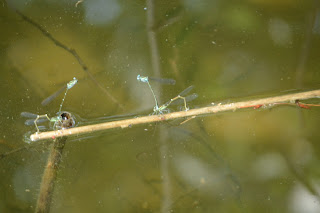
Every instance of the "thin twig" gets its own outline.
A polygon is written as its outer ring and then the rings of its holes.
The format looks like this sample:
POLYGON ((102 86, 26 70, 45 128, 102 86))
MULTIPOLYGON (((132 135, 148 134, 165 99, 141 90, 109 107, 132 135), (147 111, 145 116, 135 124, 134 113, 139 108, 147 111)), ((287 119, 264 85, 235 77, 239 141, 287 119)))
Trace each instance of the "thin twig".
POLYGON ((43 175, 38 198, 36 209, 35 213, 42 213, 49 212, 50 210, 51 203, 52 197, 57 175, 57 171, 58 171, 61 160, 62 154, 67 138, 68 137, 61 137, 63 138, 59 138, 55 139, 50 151, 50 153, 45 170, 43 175))
POLYGON ((26 150, 33 148, 33 147, 46 144, 46 143, 39 142, 39 144, 30 144, 16 149, 3 153, 0 154, 0 160, 12 154, 15 154, 20 152, 26 150))
POLYGON ((122 120, 114 121, 98 124, 91 125, 72 128, 64 130, 52 131, 31 134, 30 138, 32 141, 36 141, 46 139, 54 138, 71 135, 76 135, 110 129, 117 128, 124 128, 131 127, 134 125, 150 123, 158 122, 180 118, 196 116, 208 114, 212 114, 220 112, 229 111, 236 111, 234 110, 245 108, 249 106, 271 105, 275 103, 287 102, 292 101, 316 98, 320 98, 320 89, 311 91, 296 93, 285 95, 254 100, 233 103, 206 107, 196 109, 192 109, 188 111, 182 111, 165 114, 161 115, 145 116, 141 117, 122 120))
POLYGON ((157 42, 156 33, 153 28, 154 28, 154 4, 153 0, 149 0, 145 3, 147 3, 147 24, 146 22, 147 28, 147 34, 149 45, 151 56, 151 61, 152 65, 153 75, 157 77, 160 77, 160 72, 161 74, 160 67, 160 61, 159 50, 157 42))
MULTIPOLYGON (((161 67, 159 50, 157 40, 157 34, 155 31, 155 4, 156 0, 146 0, 147 8, 147 35, 149 44, 153 74, 153 75, 160 78, 161 71, 161 67)), ((169 175, 169 165, 168 158, 161 158, 160 167, 163 182, 162 187, 162 192, 163 194, 161 204, 161 212, 166 212, 167 207, 171 206, 171 194, 172 194, 171 190, 172 188, 169 175)), ((160 140, 162 145, 160 149, 160 155, 165 157, 168 153, 166 134, 164 133, 162 128, 160 128, 161 135, 160 140)), ((156 93, 160 91, 157 87, 156 89, 156 93)), ((157 97, 159 97, 159 95, 157 93, 157 97)))
POLYGON ((155 32, 159 33, 160 32, 169 26, 175 23, 181 19, 182 17, 181 12, 182 14, 182 10, 178 11, 178 15, 177 13, 174 17, 171 17, 162 22, 157 24, 157 25, 153 27, 155 32))
POLYGON ((41 31, 44 36, 50 39, 56 46, 60 47, 68 52, 73 56, 74 56, 82 68, 88 75, 91 79, 107 96, 116 104, 123 110, 124 109, 122 105, 97 81, 89 70, 87 66, 83 61, 81 58, 73 48, 70 48, 65 45, 61 42, 54 38, 48 31, 43 28, 37 23, 31 19, 20 12, 21 11, 16 10, 16 13, 22 17, 23 19, 24 20, 32 25, 41 31))

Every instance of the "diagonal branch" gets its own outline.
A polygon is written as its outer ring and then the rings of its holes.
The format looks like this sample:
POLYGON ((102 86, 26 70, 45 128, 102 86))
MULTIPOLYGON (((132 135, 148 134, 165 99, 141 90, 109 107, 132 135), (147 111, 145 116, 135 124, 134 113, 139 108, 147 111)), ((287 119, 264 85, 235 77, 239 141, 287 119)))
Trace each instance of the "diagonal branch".
POLYGON ((31 134, 30 138, 32 141, 36 141, 40 140, 60 137, 72 135, 77 135, 110 129, 117 128, 124 128, 131 127, 134 125, 150 123, 158 122, 180 118, 189 117, 194 117, 198 116, 203 115, 213 114, 226 111, 234 111, 240 109, 251 107, 259 108, 261 106, 265 106, 269 105, 271 106, 276 105, 280 103, 290 102, 294 102, 300 100, 315 98, 320 98, 320 88, 319 90, 315 90, 279 96, 239 102, 232 103, 228 104, 205 107, 183 111, 176 112, 160 115, 146 116, 115 121, 91 125, 72 128, 64 130, 52 131, 31 134))

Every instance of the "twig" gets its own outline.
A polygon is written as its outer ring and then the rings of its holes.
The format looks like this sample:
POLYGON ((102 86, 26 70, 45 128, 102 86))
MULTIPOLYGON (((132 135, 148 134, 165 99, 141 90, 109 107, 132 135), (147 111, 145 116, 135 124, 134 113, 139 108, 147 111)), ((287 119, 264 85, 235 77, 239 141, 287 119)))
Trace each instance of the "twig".
POLYGON ((50 210, 51 202, 57 174, 61 160, 62 154, 67 138, 68 137, 61 137, 63 138, 59 138, 55 139, 50 151, 50 153, 46 167, 43 175, 41 184, 40 188, 40 192, 38 198, 36 209, 35 213, 42 213, 49 212, 50 210))
POLYGON ((80 0, 76 2, 75 7, 76 7, 85 0, 80 0))
POLYGON ((300 100, 315 98, 320 98, 320 89, 311 91, 296 93, 285 95, 254 100, 239 102, 232 103, 228 104, 205 107, 196 109, 192 109, 188 111, 182 111, 165 114, 161 115, 145 116, 136 118, 114 121, 98 124, 91 125, 72 128, 64 130, 52 131, 32 134, 29 138, 33 141, 36 141, 46 139, 61 137, 71 135, 76 135, 110 129, 117 128, 125 128, 140 124, 159 122, 169 120, 186 117, 190 117, 227 111, 234 111, 238 109, 244 108, 248 106, 254 106, 267 105, 277 103, 300 100))
MULTIPOLYGON (((153 74, 155 77, 160 77, 161 72, 160 57, 159 50, 157 42, 157 35, 155 31, 155 4, 156 0, 146 0, 147 10, 147 24, 146 22, 147 28, 147 35, 149 44, 153 74)), ((160 167, 163 182, 162 187, 162 195, 161 208, 161 212, 167 212, 165 209, 171 205, 171 197, 172 193, 171 190, 172 188, 169 175, 169 163, 168 158, 161 158, 160 167)), ((163 134, 163 128, 160 129, 161 134, 160 139, 162 145, 159 151, 161 156, 166 156, 168 153, 168 149, 166 137, 166 134, 163 134)), ((159 93, 160 90, 157 87, 156 91, 159 93)), ((159 96, 157 93, 157 98, 159 96)))
POLYGON ((165 20, 165 21, 162 22, 157 24, 158 25, 153 27, 155 32, 159 33, 160 32, 169 26, 175 23, 181 19, 183 17, 181 16, 182 10, 178 11, 178 14, 175 15, 175 16, 165 20))
POLYGON ((45 144, 46 143, 39 142, 39 144, 30 144, 16 149, 3 153, 0 154, 0 160, 12 154, 13 154, 26 150, 33 148, 35 146, 37 146, 45 144))
POLYGON ((152 65, 153 75, 157 77, 160 77, 160 72, 161 74, 160 67, 160 59, 158 46, 157 42, 156 33, 153 28, 154 28, 154 4, 153 0, 147 0, 147 24, 146 22, 147 28, 147 34, 149 45, 151 56, 151 61, 152 65))
POLYGON ((53 37, 48 31, 43 28, 37 23, 31 19, 20 12, 21 11, 16 10, 16 13, 22 17, 23 19, 24 20, 32 25, 41 31, 44 36, 50 39, 56 46, 60 47, 68 52, 73 56, 74 56, 82 68, 88 75, 91 79, 107 96, 116 104, 123 110, 124 109, 122 105, 97 81, 91 73, 86 65, 81 58, 73 48, 70 48, 65 45, 53 37))

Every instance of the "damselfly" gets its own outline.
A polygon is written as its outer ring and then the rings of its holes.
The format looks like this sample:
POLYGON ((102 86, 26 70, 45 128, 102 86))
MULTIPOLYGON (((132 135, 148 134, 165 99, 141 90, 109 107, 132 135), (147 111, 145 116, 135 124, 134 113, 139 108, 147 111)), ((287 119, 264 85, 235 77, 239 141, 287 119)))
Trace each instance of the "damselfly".
POLYGON ((37 124, 45 121, 46 120, 47 120, 55 124, 53 126, 55 130, 59 124, 61 125, 64 121, 65 120, 70 118, 67 118, 66 114, 62 113, 61 112, 62 107, 68 91, 70 89, 79 81, 74 77, 71 81, 67 83, 66 87, 66 91, 63 98, 58 112, 58 116, 52 117, 50 118, 47 114, 41 115, 37 115, 30 113, 26 112, 22 112, 21 115, 21 116, 31 118, 35 118, 33 119, 28 119, 25 123, 25 124, 30 125, 30 124, 32 120, 37 130, 37 132, 41 132, 40 131, 37 124))
POLYGON ((158 102, 154 92, 149 82, 150 80, 152 81, 156 81, 160 83, 165 84, 173 85, 177 82, 175 80, 171 79, 167 79, 151 77, 144 76, 138 75, 137 78, 138 81, 145 83, 147 83, 153 95, 155 102, 155 108, 159 108, 158 102))
POLYGON ((168 105, 179 104, 180 104, 182 100, 184 105, 184 110, 187 111, 189 110, 189 107, 187 107, 187 101, 191 101, 197 98, 199 96, 195 93, 194 93, 190 95, 185 97, 185 95, 189 93, 194 87, 195 86, 190 86, 184 90, 175 97, 171 99, 166 103, 162 105, 159 107, 155 106, 153 110, 155 112, 152 114, 163 114, 163 112, 169 112, 169 110, 167 108, 170 106, 168 105), (179 101, 180 99, 180 103, 179 101))

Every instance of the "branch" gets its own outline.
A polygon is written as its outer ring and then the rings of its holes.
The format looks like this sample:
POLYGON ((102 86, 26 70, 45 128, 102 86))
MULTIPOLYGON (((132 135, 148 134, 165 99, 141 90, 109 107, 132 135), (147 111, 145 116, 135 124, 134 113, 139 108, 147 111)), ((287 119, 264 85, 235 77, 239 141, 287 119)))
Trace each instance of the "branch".
POLYGON ((67 138, 68 137, 64 137, 56 139, 55 139, 50 151, 50 153, 45 170, 43 175, 39 194, 35 213, 39 213, 50 212, 51 201, 52 199, 55 184, 57 175, 57 172, 59 168, 62 156, 62 152, 64 148, 67 138))
POLYGON ((212 114, 220 112, 229 111, 234 111, 238 109, 246 108, 251 107, 259 108, 261 106, 269 105, 273 105, 286 102, 294 102, 297 100, 316 98, 320 98, 320 90, 316 90, 291 94, 279 96, 260 99, 248 101, 238 102, 228 104, 205 107, 196 109, 192 109, 187 111, 182 111, 159 115, 147 116, 122 120, 114 121, 103 123, 61 130, 44 132, 40 133, 35 133, 30 136, 31 141, 36 141, 40 140, 60 137, 72 135, 77 135, 110 129, 117 128, 124 128, 131 127, 134 125, 150 123, 158 122, 180 118, 189 117, 195 117, 201 115, 212 114))

